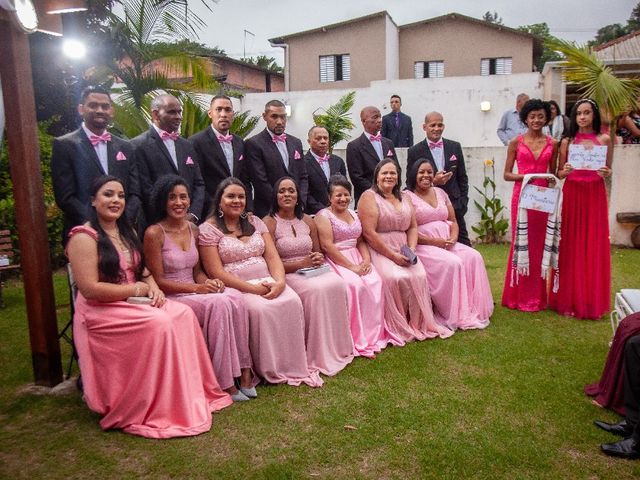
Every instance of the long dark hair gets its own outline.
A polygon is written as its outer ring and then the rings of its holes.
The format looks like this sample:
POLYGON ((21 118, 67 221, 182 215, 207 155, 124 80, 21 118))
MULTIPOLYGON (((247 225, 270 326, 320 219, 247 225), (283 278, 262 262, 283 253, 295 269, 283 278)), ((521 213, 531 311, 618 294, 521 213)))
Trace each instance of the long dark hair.
POLYGON ((294 185, 296 192, 297 197, 296 202, 294 209, 294 214, 297 219, 302 219, 304 215, 304 209, 302 201, 300 197, 300 190, 297 183, 293 178, 288 176, 284 176, 277 180, 273 188, 273 192, 270 210, 269 214, 274 217, 278 212, 279 208, 278 203, 278 191, 282 182, 286 180, 290 180, 294 185))
POLYGON ((598 106, 596 102, 590 99, 586 98, 577 101, 571 110, 568 136, 572 139, 575 137, 579 130, 577 123, 577 111, 579 106, 585 103, 587 103, 591 105, 593 112, 593 122, 592 127, 597 136, 600 134, 601 126, 601 120, 600 111, 598 106))
POLYGON ((410 168, 408 174, 406 182, 406 190, 410 190, 410 191, 414 192, 416 187, 416 179, 418 171, 421 165, 425 163, 430 164, 429 160, 425 158, 420 158, 414 162, 410 168))
MULTIPOLYGON (((126 277, 125 273, 120 266, 120 258, 117 250, 100 224, 98 220, 97 212, 94 206, 91 206, 89 213, 89 220, 91 227, 97 231, 98 235, 97 248, 98 246, 98 262, 99 280, 110 283, 120 283, 124 281, 126 277)), ((126 216, 124 212, 116 221, 123 242, 130 251, 132 259, 139 258, 135 271, 136 280, 141 280, 144 269, 144 257, 141 243, 126 216)), ((93 200, 100 189, 108 182, 116 182, 122 185, 122 181, 118 178, 114 176, 100 176, 93 181, 90 192, 93 200)))
POLYGON ((185 187, 190 199, 191 196, 189 188, 186 182, 182 177, 172 174, 162 176, 156 181, 151 194, 151 207, 150 224, 158 223, 167 216, 167 203, 171 192, 176 186, 181 185, 185 187))
MULTIPOLYGON (((235 177, 228 177, 220 183, 213 197, 210 211, 207 218, 213 218, 215 223, 222 232, 226 234, 231 233, 226 226, 224 221, 224 217, 219 214, 219 206, 225 189, 232 185, 237 185, 243 188, 246 199, 248 196, 247 189, 242 181, 235 177)), ((239 221, 242 233, 242 236, 251 236, 255 231, 255 227, 250 223, 245 211, 240 217, 240 221, 239 221)))
POLYGON ((400 188, 401 178, 401 168, 396 161, 391 158, 387 157, 380 161, 376 166, 374 170, 372 188, 374 192, 383 197, 385 196, 378 187, 377 184, 377 178, 380 171, 385 165, 391 163, 395 166, 397 173, 397 182, 396 186, 392 190, 393 195, 399 200, 402 200, 400 188))

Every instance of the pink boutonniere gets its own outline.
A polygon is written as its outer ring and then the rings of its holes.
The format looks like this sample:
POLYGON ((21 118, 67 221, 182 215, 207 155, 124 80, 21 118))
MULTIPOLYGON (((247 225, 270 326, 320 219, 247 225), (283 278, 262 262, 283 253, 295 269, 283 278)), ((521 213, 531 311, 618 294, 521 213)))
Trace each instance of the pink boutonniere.
POLYGON ((301 157, 300 153, 296 150, 295 150, 294 154, 294 158, 295 160, 299 160, 301 157))
POLYGON ((457 158, 454 153, 450 158, 449 160, 452 161, 457 161, 457 158))
POLYGON ((194 162, 190 156, 188 156, 185 163, 187 165, 193 165, 194 163, 194 162))
POLYGON ((243 154, 241 154, 238 159, 238 161, 242 161, 244 159, 243 154))
POLYGON ((127 158, 122 151, 118 151, 115 158, 118 161, 123 161, 127 159, 127 158))
POLYGON ((388 157, 392 157, 394 155, 391 149, 390 149, 387 154, 386 156, 388 157))

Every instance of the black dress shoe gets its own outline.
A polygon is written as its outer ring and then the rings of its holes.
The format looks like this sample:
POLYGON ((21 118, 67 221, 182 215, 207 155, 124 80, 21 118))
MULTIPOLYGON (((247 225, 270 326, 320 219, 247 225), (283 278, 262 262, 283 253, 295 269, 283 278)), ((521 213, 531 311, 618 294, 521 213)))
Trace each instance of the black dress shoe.
POLYGON ((609 423, 597 420, 593 422, 599 428, 612 434, 624 437, 629 437, 633 432, 633 427, 631 426, 624 420, 618 423, 609 423))
POLYGON ((603 444, 600 447, 603 452, 607 455, 628 459, 640 459, 640 443, 636 441, 633 437, 630 437, 615 443, 603 444))

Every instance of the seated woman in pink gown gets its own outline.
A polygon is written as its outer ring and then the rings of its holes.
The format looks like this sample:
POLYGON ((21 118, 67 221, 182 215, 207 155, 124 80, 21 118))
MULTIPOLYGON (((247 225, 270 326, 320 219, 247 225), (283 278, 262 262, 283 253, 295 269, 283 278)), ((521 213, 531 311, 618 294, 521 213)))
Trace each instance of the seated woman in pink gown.
POLYGON ((103 415, 100 424, 103 429, 121 429, 127 433, 152 438, 165 438, 195 435, 210 430, 213 412, 232 404, 231 397, 219 388, 196 316, 188 306, 166 299, 142 263, 141 246, 133 230, 124 219, 125 195, 121 182, 115 177, 104 176, 95 180, 92 191, 90 222, 72 229, 67 249, 73 275, 79 288, 74 319, 74 341, 77 349, 84 390, 84 398, 91 410, 103 415))
POLYGON ((472 248, 457 242, 458 228, 454 210, 445 191, 433 186, 434 170, 428 159, 419 159, 412 165, 407 178, 407 192, 415 209, 418 228, 418 245, 415 251, 423 264, 429 280, 431 298, 437 319, 452 329, 471 329, 484 328, 488 325, 494 306, 488 278, 482 256, 472 248))
POLYGON ((320 245, 334 271, 344 279, 348 289, 350 327, 356 355, 372 358, 387 345, 388 338, 384 325, 384 307, 382 291, 382 279, 372 265, 369 251, 362 235, 361 223, 356 213, 348 208, 351 201, 352 185, 343 175, 335 175, 330 178, 329 187, 329 207, 318 212, 314 219, 318 232, 320 245))
MULTIPOLYGON (((548 213, 527 209, 528 245, 529 266, 527 275, 518 274, 517 266, 513 263, 519 200, 525 174, 539 174, 554 173, 556 166, 557 144, 552 137, 543 135, 543 128, 550 117, 550 109, 549 104, 538 99, 530 99, 525 104, 519 114, 523 123, 527 125, 527 131, 511 140, 508 146, 503 180, 514 182, 511 204, 511 229, 512 235, 501 304, 509 308, 529 312, 539 311, 547 308, 547 279, 542 277, 542 264, 548 213), (517 166, 517 174, 512 170, 517 166)), ((546 187, 549 181, 545 179, 537 179, 530 183, 546 187)))
POLYGON ((305 323, 302 302, 295 292, 285 284, 285 271, 270 235, 262 220, 246 213, 246 186, 236 177, 229 177, 221 182, 213 199, 214 213, 200 226, 199 245, 200 257, 205 271, 209 276, 221 279, 227 286, 243 292, 245 303, 249 312, 249 343, 255 372, 265 381, 271 383, 286 383, 297 386, 303 383, 315 387, 321 386, 323 382, 318 373, 309 369, 305 347, 305 323))
POLYGON ((410 341, 436 337, 446 338, 453 335, 453 331, 435 321, 432 310, 426 273, 420 261, 414 264, 400 250, 406 247, 415 252, 418 238, 416 221, 413 207, 407 194, 401 192, 399 184, 400 168, 392 159, 387 158, 378 163, 374 171, 374 186, 362 194, 358 203, 358 215, 361 220, 364 236, 368 244, 372 261, 383 280, 384 311, 385 327, 393 345, 403 345, 410 341))
POLYGON ((196 315, 203 331, 217 379, 221 387, 236 401, 245 401, 257 396, 251 371, 252 363, 249 347, 249 336, 248 314, 241 291, 226 288, 221 280, 207 278, 201 268, 197 249, 198 227, 187 220, 190 198, 187 184, 182 177, 175 175, 165 175, 157 181, 152 194, 152 202, 155 215, 145 233, 144 244, 145 261, 160 288, 173 299, 191 307, 196 315), (235 378, 239 379, 240 391, 235 384, 235 378))
POLYGON ((318 276, 306 276, 296 272, 301 269, 317 268, 325 264, 323 255, 319 250, 317 231, 312 219, 303 213, 302 201, 298 196, 298 186, 291 177, 283 177, 275 183, 270 215, 262 219, 274 239, 276 248, 283 262, 286 275, 286 282, 298 295, 302 301, 304 310, 307 359, 309 368, 331 376, 336 374, 352 361, 354 348, 349 329, 348 318, 348 304, 346 284, 340 277, 330 270, 318 276))

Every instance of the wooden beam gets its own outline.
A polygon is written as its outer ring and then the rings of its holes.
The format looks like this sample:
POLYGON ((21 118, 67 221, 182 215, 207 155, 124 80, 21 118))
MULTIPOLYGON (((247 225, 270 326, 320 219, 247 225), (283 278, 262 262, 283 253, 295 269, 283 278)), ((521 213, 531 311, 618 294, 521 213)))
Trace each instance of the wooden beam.
POLYGON ((39 385, 54 386, 62 381, 62 371, 48 241, 38 138, 29 44, 27 35, 15 28, 11 22, 0 20, 0 49, 2 56, 0 63, 0 75, 3 93, 10 168, 14 195, 17 227, 21 252, 21 259, 35 383, 39 385))

